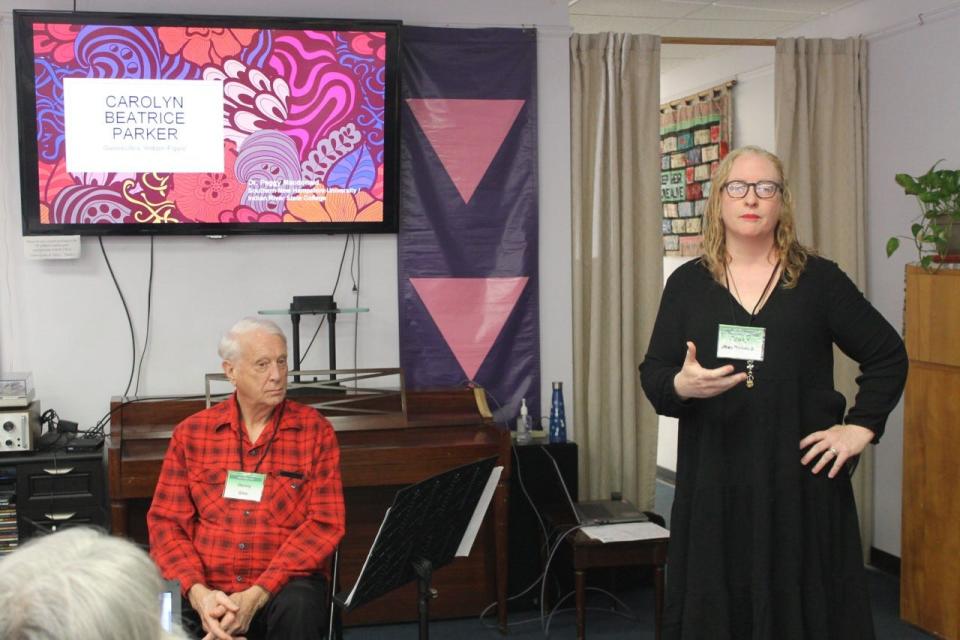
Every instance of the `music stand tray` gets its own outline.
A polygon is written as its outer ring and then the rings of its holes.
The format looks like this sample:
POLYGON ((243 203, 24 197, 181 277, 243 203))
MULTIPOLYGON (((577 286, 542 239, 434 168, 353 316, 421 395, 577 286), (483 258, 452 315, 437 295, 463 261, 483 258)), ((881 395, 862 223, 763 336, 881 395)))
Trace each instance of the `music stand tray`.
POLYGON ((353 589, 336 594, 334 601, 348 611, 418 578, 418 602, 421 640, 428 638, 429 602, 431 595, 430 580, 433 571, 446 565, 456 557, 466 557, 469 553, 502 471, 502 466, 496 466, 497 457, 490 457, 434 476, 398 491, 392 504, 387 510, 353 589))

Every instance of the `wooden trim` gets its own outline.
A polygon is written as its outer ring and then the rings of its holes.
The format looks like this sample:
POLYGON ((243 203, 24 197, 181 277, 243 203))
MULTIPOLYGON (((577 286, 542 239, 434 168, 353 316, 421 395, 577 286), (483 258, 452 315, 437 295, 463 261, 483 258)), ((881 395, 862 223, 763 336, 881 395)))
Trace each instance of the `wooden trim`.
POLYGON ((704 90, 684 97, 673 100, 665 104, 661 104, 660 109, 661 115, 682 106, 688 106, 697 102, 718 97, 725 91, 729 92, 737 83, 737 79, 732 79, 704 90))
POLYGON ((661 36, 661 44, 682 45, 707 45, 730 46, 776 46, 777 40, 773 39, 733 38, 711 37, 703 37, 661 36))

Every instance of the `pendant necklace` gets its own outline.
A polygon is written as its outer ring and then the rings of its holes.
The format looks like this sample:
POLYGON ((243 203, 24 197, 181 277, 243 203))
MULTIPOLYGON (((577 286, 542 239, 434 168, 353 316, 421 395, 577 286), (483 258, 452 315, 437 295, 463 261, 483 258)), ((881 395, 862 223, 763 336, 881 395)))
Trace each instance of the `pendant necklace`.
MULTIPOLYGON (((752 326, 754 319, 761 304, 768 295, 780 265, 779 258, 759 298, 750 313, 750 320, 748 326, 752 326)), ((732 282, 733 291, 740 306, 745 309, 743 302, 734 279, 728 270, 725 265, 724 273, 728 291, 730 290, 732 282)), ((748 389, 752 389, 755 385, 755 378, 754 373, 755 363, 752 359, 746 361, 746 371, 747 377, 745 381, 745 385, 748 389)))

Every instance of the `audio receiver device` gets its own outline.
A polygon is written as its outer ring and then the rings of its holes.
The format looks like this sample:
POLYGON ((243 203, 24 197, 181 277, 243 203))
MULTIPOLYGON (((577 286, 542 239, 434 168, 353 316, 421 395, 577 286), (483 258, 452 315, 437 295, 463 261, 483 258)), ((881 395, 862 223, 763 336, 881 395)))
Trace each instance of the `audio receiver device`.
POLYGON ((0 453, 9 452, 19 452, 33 450, 40 431, 40 401, 35 401, 25 408, 0 410, 0 453))

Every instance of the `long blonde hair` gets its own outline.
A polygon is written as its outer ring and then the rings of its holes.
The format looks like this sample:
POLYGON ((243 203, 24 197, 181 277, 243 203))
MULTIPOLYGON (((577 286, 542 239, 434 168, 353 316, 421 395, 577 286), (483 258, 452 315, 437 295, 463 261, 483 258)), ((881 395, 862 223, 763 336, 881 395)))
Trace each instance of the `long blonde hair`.
POLYGON ((785 288, 795 287, 808 258, 814 252, 797 241, 792 193, 786 181, 782 163, 777 156, 762 148, 755 146, 744 146, 731 151, 721 162, 712 177, 710 193, 704 215, 704 234, 702 260, 717 282, 724 283, 726 266, 729 261, 725 243, 725 230, 721 215, 721 198, 723 189, 736 159, 747 154, 753 154, 768 159, 774 166, 778 174, 778 180, 781 185, 781 204, 778 224, 775 233, 775 247, 783 268, 780 280, 785 288))

